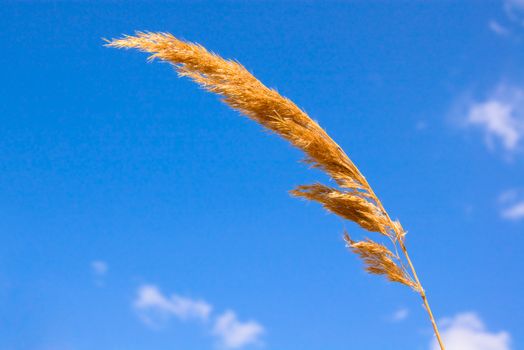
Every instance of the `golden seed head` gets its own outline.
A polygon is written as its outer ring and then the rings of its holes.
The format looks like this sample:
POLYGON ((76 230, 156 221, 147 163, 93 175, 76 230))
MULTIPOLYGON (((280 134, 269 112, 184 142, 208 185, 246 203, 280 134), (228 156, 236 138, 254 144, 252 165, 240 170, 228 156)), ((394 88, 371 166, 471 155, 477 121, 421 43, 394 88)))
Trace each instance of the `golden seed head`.
MULTIPOLYGON (((405 232, 398 221, 392 221, 363 175, 337 143, 312 119, 290 100, 264 85, 239 63, 225 59, 208 51, 200 45, 180 40, 168 33, 137 32, 135 36, 129 36, 109 41, 106 46, 125 49, 134 48, 151 54, 150 60, 159 59, 173 65, 180 76, 188 77, 210 92, 218 94, 224 103, 267 128, 287 140, 305 153, 307 162, 327 173, 340 188, 338 189, 319 184, 300 186, 291 191, 292 195, 319 202, 329 211, 345 219, 355 222, 366 230, 379 233, 391 239, 394 244, 398 241, 403 242, 405 232)), ((402 283, 416 289, 416 284, 404 268, 399 257, 383 245, 369 240, 354 243, 346 233, 346 241, 351 249, 365 261, 369 273, 385 275, 389 280, 402 283)))

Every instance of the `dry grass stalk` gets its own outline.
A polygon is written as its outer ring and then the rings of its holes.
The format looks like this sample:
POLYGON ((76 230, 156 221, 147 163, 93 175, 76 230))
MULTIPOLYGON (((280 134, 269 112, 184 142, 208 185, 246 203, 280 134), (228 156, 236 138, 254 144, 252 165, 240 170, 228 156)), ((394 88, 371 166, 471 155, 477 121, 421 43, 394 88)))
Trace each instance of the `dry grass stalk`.
POLYGON ((366 271, 372 274, 384 275, 388 279, 393 282, 397 282, 409 286, 415 290, 419 290, 415 282, 411 279, 406 270, 393 260, 397 259, 394 254, 385 246, 369 239, 357 242, 353 241, 347 233, 344 234, 344 239, 353 252, 359 255, 366 264, 366 271))
POLYGON ((282 96, 276 91, 265 86, 237 62, 224 59, 208 51, 202 46, 180 40, 167 33, 146 33, 140 32, 133 36, 127 36, 107 42, 107 46, 117 48, 134 48, 151 54, 150 59, 158 59, 171 63, 180 75, 190 78, 209 91, 218 94, 226 104, 284 138, 305 153, 307 162, 327 173, 339 185, 338 189, 319 184, 301 186, 291 191, 292 195, 319 202, 330 212, 356 223, 366 230, 379 233, 389 238, 394 248, 395 253, 383 245, 368 239, 364 241, 353 241, 346 232, 345 237, 347 245, 362 258, 369 273, 383 275, 391 281, 406 285, 421 295, 439 343, 442 350, 445 350, 425 294, 405 246, 405 232, 399 222, 392 220, 362 174, 345 153, 328 135, 320 126, 290 100, 282 96), (409 270, 404 266, 403 259, 408 263, 409 270), (404 254, 402 259, 397 252, 400 250, 404 254))

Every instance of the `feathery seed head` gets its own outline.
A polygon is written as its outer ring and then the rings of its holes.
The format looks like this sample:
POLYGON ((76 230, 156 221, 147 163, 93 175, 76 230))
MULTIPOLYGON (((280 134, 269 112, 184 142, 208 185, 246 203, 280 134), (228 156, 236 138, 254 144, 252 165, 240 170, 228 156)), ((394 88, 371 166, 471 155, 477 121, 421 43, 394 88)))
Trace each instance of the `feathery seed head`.
MULTIPOLYGON (((306 156, 305 161, 327 173, 339 186, 341 190, 319 184, 300 186, 291 191, 292 195, 319 202, 329 211, 343 218, 354 222, 369 231, 381 233, 395 242, 403 239, 405 233, 398 221, 392 221, 364 177, 342 149, 328 135, 319 125, 289 99, 282 96, 276 91, 265 86, 240 64, 234 61, 224 59, 217 55, 208 51, 200 45, 180 40, 167 33, 138 32, 135 36, 125 36, 108 42, 107 46, 116 48, 137 49, 150 54, 149 60, 159 59, 173 65, 179 75, 192 79, 207 91, 218 94, 224 103, 279 135, 304 152, 306 156)), ((402 283, 413 287, 413 282, 399 261, 392 259, 394 255, 384 246, 369 240, 361 242, 355 242, 346 237, 349 245, 368 265, 367 270, 372 273, 386 275, 390 280, 402 283)))

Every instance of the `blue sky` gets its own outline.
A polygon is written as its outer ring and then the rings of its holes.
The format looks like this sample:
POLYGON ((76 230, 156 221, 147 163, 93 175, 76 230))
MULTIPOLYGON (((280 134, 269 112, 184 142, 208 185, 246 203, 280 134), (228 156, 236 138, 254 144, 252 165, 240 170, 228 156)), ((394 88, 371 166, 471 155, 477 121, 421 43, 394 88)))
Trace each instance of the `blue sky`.
POLYGON ((323 126, 360 167, 389 211, 408 231, 408 245, 450 350, 524 350, 524 317, 522 248, 524 244, 524 3, 520 0, 480 2, 310 2, 150 3, 3 3, 0 13, 1 76, 0 115, 0 348, 8 350, 167 349, 330 349, 389 349, 434 350, 431 328, 417 295, 406 288, 363 273, 360 261, 346 250, 341 237, 344 227, 357 238, 368 235, 355 225, 323 212, 318 205, 290 198, 287 191, 298 185, 328 179, 299 163, 301 153, 231 110, 187 80, 179 79, 167 64, 146 64, 146 55, 104 48, 102 40, 138 30, 167 31, 241 62, 262 81, 293 100, 323 126))

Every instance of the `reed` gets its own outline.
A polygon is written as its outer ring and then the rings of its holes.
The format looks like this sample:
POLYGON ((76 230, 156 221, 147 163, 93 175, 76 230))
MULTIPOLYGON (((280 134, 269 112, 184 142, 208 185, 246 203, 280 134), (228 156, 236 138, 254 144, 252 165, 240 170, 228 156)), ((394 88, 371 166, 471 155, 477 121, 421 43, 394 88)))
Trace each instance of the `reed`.
POLYGON ((327 210, 343 218, 354 222, 367 231, 376 232, 388 238, 391 249, 370 239, 359 241, 353 240, 345 231, 344 239, 348 247, 362 259, 368 272, 372 274, 382 275, 390 280, 407 286, 419 294, 422 299, 441 349, 445 350, 426 295, 407 250, 405 242, 406 232, 398 221, 392 220, 379 199, 363 175, 342 149, 329 136, 320 126, 290 100, 282 96, 276 91, 265 86, 236 61, 224 59, 199 45, 180 40, 168 33, 137 32, 134 36, 126 36, 108 41, 106 46, 115 48, 136 49, 150 54, 149 60, 159 59, 173 65, 180 76, 188 77, 210 92, 218 94, 226 104, 287 140, 293 145, 305 153, 307 163, 322 170, 336 182, 337 188, 318 183, 310 185, 302 185, 290 191, 292 195, 320 203, 327 210))

